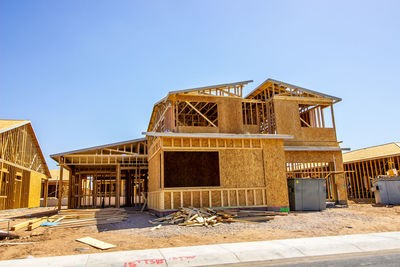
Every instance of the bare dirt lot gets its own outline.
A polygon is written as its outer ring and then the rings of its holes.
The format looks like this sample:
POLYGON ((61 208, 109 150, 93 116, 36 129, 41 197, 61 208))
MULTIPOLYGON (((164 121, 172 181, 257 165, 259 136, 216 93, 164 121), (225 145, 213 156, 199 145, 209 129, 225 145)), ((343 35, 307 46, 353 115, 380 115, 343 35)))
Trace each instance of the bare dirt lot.
MULTIPOLYGON (((364 233, 395 231, 400 231, 400 206, 388 207, 375 207, 370 204, 350 204, 348 208, 333 208, 320 212, 293 212, 286 216, 276 216, 273 221, 257 223, 244 223, 238 222, 210 227, 189 227, 173 225, 163 225, 160 229, 150 230, 154 225, 147 222, 155 217, 148 213, 129 212, 129 219, 121 223, 77 228, 53 229, 40 227, 32 231, 18 230, 19 239, 7 240, 0 241, 0 256, 0 260, 23 258, 30 256, 39 257, 102 252, 97 249, 75 241, 78 238, 89 236, 117 246, 106 251, 129 250, 198 245, 280 239, 364 233), (5 242, 35 242, 34 244, 24 245, 1 245, 5 242)), ((13 218, 20 215, 49 210, 48 208, 13 212, 0 212, 0 218, 8 217, 13 218)), ((0 227, 3 232, 6 224, 2 223, 0 227)), ((16 219, 12 224, 25 220, 23 219, 16 219)))

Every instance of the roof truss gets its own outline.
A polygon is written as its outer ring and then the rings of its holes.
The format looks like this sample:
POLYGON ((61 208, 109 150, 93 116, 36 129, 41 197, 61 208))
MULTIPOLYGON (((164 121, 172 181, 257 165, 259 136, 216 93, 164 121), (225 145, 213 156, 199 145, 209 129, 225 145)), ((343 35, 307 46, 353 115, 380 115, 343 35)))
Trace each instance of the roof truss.
POLYGON ((36 171, 44 174, 48 177, 51 177, 49 170, 35 134, 30 121, 17 121, 15 125, 3 129, 0 133, 0 161, 9 164, 16 166, 23 169, 36 171))
POLYGON ((336 97, 325 94, 308 89, 297 86, 272 79, 268 79, 258 87, 249 94, 246 98, 266 101, 276 96, 283 97, 294 97, 314 99, 317 98, 327 100, 329 100, 334 103, 341 101, 341 99, 336 97))
POLYGON ((59 163, 65 165, 65 166, 78 165, 82 166, 95 165, 107 166, 120 164, 122 166, 130 166, 144 164, 147 158, 147 140, 144 138, 123 142, 100 146, 78 150, 51 155, 51 157, 59 163))
POLYGON ((176 91, 172 91, 168 94, 185 94, 204 95, 221 96, 242 97, 243 89, 244 86, 249 83, 254 82, 251 80, 247 80, 249 81, 244 81, 226 84, 213 85, 209 86, 182 90, 176 91))

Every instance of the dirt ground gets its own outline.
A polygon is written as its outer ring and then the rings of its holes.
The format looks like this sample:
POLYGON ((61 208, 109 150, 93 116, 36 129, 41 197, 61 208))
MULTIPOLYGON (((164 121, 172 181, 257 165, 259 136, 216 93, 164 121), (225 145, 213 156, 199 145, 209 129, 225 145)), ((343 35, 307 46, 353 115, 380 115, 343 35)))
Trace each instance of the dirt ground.
MULTIPOLYGON (((286 216, 276 216, 274 220, 268 222, 254 223, 238 223, 224 224, 213 227, 187 227, 172 225, 164 225, 159 229, 151 231, 152 224, 147 222, 155 217, 148 213, 129 212, 129 219, 123 222, 114 224, 76 228, 54 229, 40 227, 32 231, 18 230, 16 234, 21 235, 19 239, 0 241, 0 255, 0 260, 23 258, 30 256, 37 257, 90 253, 97 253, 101 251, 79 242, 74 239, 89 236, 117 246, 106 251, 130 250, 211 244, 295 238, 364 233, 396 231, 400 231, 400 206, 388 207, 377 207, 370 204, 350 204, 348 208, 331 208, 321 212, 293 212, 286 216), (35 242, 34 244, 24 245, 1 245, 5 242, 35 242)), ((18 212, 0 213, 0 218, 21 216, 31 213, 52 210, 48 208, 37 208, 18 212)), ((16 219, 13 224, 27 219, 16 219)), ((1 223, 0 229, 4 231, 5 224, 1 223)))

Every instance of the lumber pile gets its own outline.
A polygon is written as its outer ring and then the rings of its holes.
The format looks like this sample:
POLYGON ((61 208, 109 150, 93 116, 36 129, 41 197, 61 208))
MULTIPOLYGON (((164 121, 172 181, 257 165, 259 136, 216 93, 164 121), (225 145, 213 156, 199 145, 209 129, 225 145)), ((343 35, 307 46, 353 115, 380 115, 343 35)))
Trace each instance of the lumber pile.
POLYGON ((238 222, 256 223, 260 221, 267 221, 271 220, 277 215, 287 215, 287 213, 283 212, 262 211, 246 210, 215 210, 208 208, 178 208, 180 209, 176 212, 168 215, 164 217, 149 221, 150 223, 155 224, 162 223, 173 224, 177 224, 180 226, 216 226, 223 223, 238 222))
POLYGON ((54 222, 57 222, 59 224, 49 227, 54 228, 61 228, 80 227, 106 224, 122 222, 128 218, 128 215, 124 209, 112 208, 107 208, 103 209, 94 209, 78 210, 80 209, 61 210, 58 215, 53 216, 54 222))
POLYGON ((43 223, 48 221, 51 220, 51 217, 42 217, 40 218, 39 218, 28 220, 24 222, 19 223, 11 227, 11 231, 15 231, 20 229, 27 228, 26 230, 31 231, 37 228, 43 223))
POLYGON ((110 208, 105 209, 75 209, 61 210, 56 214, 52 216, 48 217, 42 217, 25 221, 12 226, 10 231, 15 231, 21 229, 25 229, 31 231, 46 224, 46 227, 57 228, 81 227, 88 226, 106 224, 115 223, 123 221, 127 219, 128 215, 124 209, 110 208))

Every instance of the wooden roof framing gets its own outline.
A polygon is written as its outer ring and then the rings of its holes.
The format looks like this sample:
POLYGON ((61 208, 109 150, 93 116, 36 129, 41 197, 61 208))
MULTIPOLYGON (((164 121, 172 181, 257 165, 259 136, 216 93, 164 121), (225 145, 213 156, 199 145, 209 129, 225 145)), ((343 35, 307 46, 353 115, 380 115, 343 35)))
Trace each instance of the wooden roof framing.
POLYGON ((235 97, 242 98, 243 92, 243 87, 247 84, 253 82, 253 80, 244 81, 222 84, 187 89, 172 91, 168 92, 167 96, 155 103, 150 119, 147 131, 151 131, 156 128, 152 125, 159 123, 165 113, 168 103, 172 96, 180 94, 189 95, 211 96, 230 97, 235 97))
POLYGON ((327 102, 337 103, 343 99, 301 87, 272 79, 268 79, 260 85, 246 96, 245 98, 250 99, 258 99, 267 100, 273 97, 279 96, 280 97, 291 97, 308 98, 310 101, 316 98, 328 100, 327 102), (268 93, 265 92, 266 88, 268 91, 268 93))
POLYGON ((249 83, 253 82, 253 80, 247 80, 249 81, 244 81, 231 83, 214 85, 202 87, 188 89, 173 91, 169 92, 169 94, 191 94, 206 95, 223 96, 242 97, 242 90, 244 86, 245 85, 249 83))
MULTIPOLYGON (((36 155, 38 155, 40 160, 39 169, 32 169, 32 163, 27 162, 27 163, 24 162, 19 164, 13 160, 9 162, 4 159, 4 154, 2 155, 0 160, 4 162, 8 163, 23 169, 36 171, 37 172, 41 172, 46 175, 47 178, 50 178, 51 176, 50 172, 36 136, 30 121, 28 120, 12 120, 0 119, 0 135, 18 128, 25 126, 27 127, 29 135, 32 139, 33 144, 36 150, 31 152, 36 153, 33 159, 36 160, 36 155)), ((17 157, 21 153, 26 155, 25 151, 20 151, 14 156, 17 157)), ((23 139, 22 141, 26 143, 23 139)))
POLYGON ((120 164, 125 165, 132 165, 137 164, 139 158, 139 162, 147 160, 147 142, 146 138, 140 138, 131 140, 120 142, 103 145, 81 149, 51 155, 51 157, 60 164, 67 165, 114 165, 120 164))
POLYGON ((170 106, 169 101, 173 99, 175 95, 190 95, 209 96, 236 97, 241 98, 245 101, 266 101, 273 98, 286 100, 295 99, 298 101, 309 104, 325 106, 329 106, 341 101, 343 99, 337 97, 315 91, 273 79, 267 79, 245 97, 242 96, 243 86, 253 81, 251 80, 238 82, 200 87, 169 92, 166 97, 155 103, 148 126, 147 131, 157 131, 156 127, 163 120, 166 110, 170 106))

